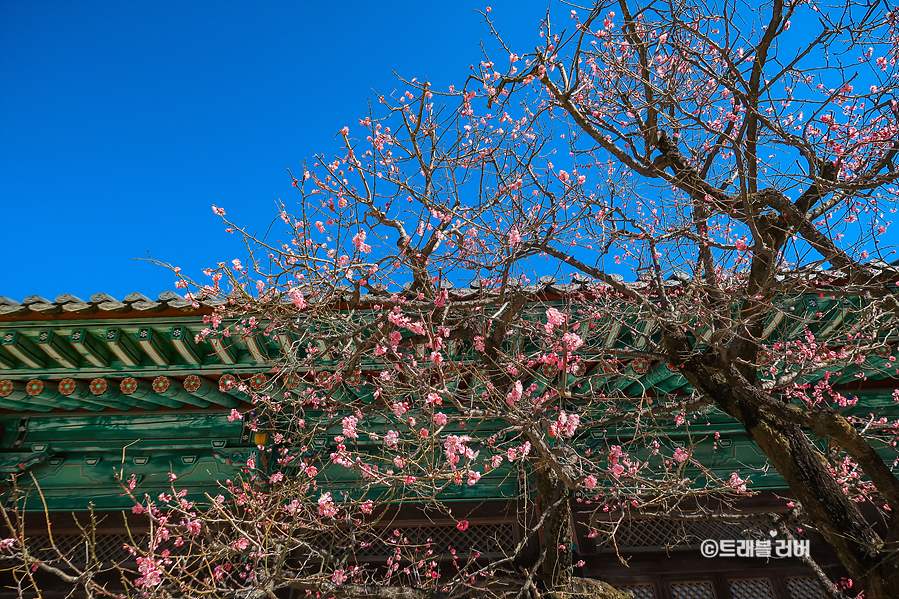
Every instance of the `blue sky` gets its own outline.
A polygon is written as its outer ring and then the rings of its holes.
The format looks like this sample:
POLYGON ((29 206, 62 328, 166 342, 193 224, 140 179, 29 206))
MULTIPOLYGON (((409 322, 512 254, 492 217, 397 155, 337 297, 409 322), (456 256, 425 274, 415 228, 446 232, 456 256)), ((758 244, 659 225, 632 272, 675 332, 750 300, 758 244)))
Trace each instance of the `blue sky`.
MULTIPOLYGON (((304 157, 332 149, 340 127, 357 123, 375 92, 388 94, 398 85, 392 71, 407 77, 426 77, 439 87, 462 83, 480 57, 477 43, 489 34, 475 10, 487 6, 482 2, 205 2, 6 1, 0 4, 0 217, 0 294, 19 301, 34 293, 50 299, 67 292, 85 299, 100 290, 119 298, 135 290, 151 296, 173 287, 174 277, 162 268, 138 260, 147 256, 176 264, 190 273, 246 253, 223 230, 210 205, 226 206, 229 216, 260 232, 275 218, 277 200, 294 201, 286 168, 298 169, 304 157)), ((492 1, 493 15, 511 40, 530 47, 547 2, 492 1)))
MULTIPOLYGON (((279 198, 290 208, 298 198, 285 169, 299 171, 304 158, 320 152, 333 154, 340 127, 357 125, 375 94, 389 94, 400 85, 393 73, 430 80, 436 89, 462 85, 481 56, 478 43, 490 36, 478 13, 488 2, 244 2, 230 1, 150 2, 42 1, 8 0, 0 4, 0 293, 19 301, 33 293, 52 299, 65 292, 84 298, 101 291, 120 298, 136 290, 153 297, 174 286, 173 274, 143 260, 149 255, 197 277, 203 268, 247 255, 236 236, 227 235, 210 205, 225 206, 229 217, 253 232, 264 233, 274 218, 279 198)), ((532 49, 548 0, 495 0, 491 16, 519 54, 532 49)), ((556 22, 568 27, 567 6, 558 3, 556 22)))

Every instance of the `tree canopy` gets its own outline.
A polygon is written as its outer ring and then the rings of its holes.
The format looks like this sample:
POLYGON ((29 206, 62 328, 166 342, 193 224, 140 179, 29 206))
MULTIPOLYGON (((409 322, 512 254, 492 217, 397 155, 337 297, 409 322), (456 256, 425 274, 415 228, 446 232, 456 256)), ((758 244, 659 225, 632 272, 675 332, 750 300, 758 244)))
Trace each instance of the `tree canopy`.
MULTIPOLYGON (((172 498, 135 499, 158 525, 151 546, 142 548, 139 587, 150 593, 259 591, 294 585, 336 595, 406 586, 448 593, 508 593, 497 581, 518 576, 517 596, 572 588, 570 496, 578 491, 598 510, 670 516, 699 495, 737 498, 753 490, 752 479, 711 470, 673 430, 721 418, 737 422, 762 451, 795 498, 783 522, 819 531, 868 598, 887 598, 899 582, 895 421, 889 411, 858 415, 851 387, 863 379, 896 379, 893 351, 897 275, 888 234, 897 199, 896 12, 884 2, 850 2, 831 7, 817 2, 621 2, 548 12, 530 48, 509 48, 488 9, 482 14, 491 38, 468 80, 446 90, 412 79, 337 134, 338 152, 313 157, 289 174, 297 195, 265 237, 250 235, 216 206, 230 233, 246 236, 249 255, 211 268, 208 281, 180 278, 194 300, 217 304, 204 335, 235 339, 252 334, 283 335, 284 353, 273 386, 251 392, 255 406, 244 417, 273 438, 273 447, 232 488, 234 502, 193 503, 172 498), (460 550, 453 573, 438 572, 432 548, 390 541, 396 552, 386 568, 370 568, 351 557, 390 505, 413 500, 447 516, 453 492, 489 480, 539 515, 523 523, 528 535, 508 557, 488 564, 460 550), (160 556, 161 534, 183 536, 200 549, 192 561, 160 556), (543 534, 538 558, 519 571, 519 551, 543 534), (225 566, 244 555, 239 576, 225 566)), ((819 572, 832 597, 842 591, 819 572)))

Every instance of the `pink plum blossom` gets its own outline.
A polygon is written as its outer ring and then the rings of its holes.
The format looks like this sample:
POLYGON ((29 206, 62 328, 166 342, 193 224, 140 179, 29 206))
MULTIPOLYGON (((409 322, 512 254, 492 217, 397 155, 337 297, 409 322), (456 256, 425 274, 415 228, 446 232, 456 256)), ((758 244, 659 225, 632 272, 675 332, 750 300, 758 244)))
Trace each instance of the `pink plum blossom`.
POLYGON ((547 333, 550 334, 553 332, 555 326, 563 325, 566 319, 565 315, 555 308, 551 307, 546 311, 547 323, 544 327, 547 333))
POLYGON ((371 252, 371 246, 365 243, 367 235, 364 230, 360 230, 352 239, 352 242, 357 251, 359 251, 362 253, 367 254, 371 252))
POLYGON ((347 416, 342 419, 342 427, 344 436, 349 438, 358 439, 358 434, 356 428, 358 423, 358 419, 354 416, 347 416))
POLYGON ((384 443, 386 447, 395 447, 397 444, 399 436, 398 432, 394 430, 389 430, 385 435, 384 439, 384 443))
POLYGON ((337 513, 337 508, 334 504, 330 492, 323 492, 318 501, 318 511, 321 516, 330 518, 335 516, 337 513))

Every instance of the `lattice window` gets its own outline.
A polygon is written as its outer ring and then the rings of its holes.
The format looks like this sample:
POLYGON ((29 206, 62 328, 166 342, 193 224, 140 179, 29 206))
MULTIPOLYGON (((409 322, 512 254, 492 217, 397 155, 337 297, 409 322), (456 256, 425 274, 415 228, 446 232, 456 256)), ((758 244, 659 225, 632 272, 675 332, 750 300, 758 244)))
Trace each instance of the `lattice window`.
MULTIPOLYGON (((61 534, 53 536, 52 540, 55 544, 55 548, 49 536, 34 536, 28 538, 27 547, 30 553, 39 559, 49 562, 56 562, 61 559, 60 554, 76 565, 82 566, 92 559, 102 562, 107 566, 116 563, 134 562, 136 556, 123 547, 127 544, 131 545, 132 540, 127 534, 97 535, 92 548, 82 535, 61 534)), ((166 544, 165 548, 174 556, 187 554, 190 549, 190 545, 186 543, 179 547, 172 544, 166 544)), ((10 559, 10 556, 0 554, 0 560, 10 559)), ((139 540, 142 535, 138 534, 134 540, 139 540)))
POLYGON ((826 599, 826 596, 819 582, 813 578, 805 577, 794 577, 786 580, 789 593, 791 599, 826 599))
MULTIPOLYGON (((91 557, 91 548, 82 535, 55 535, 52 540, 55 544, 55 549, 49 536, 35 536, 28 539, 27 547, 30 553, 39 559, 52 562, 60 559, 60 553, 75 564, 85 564, 91 557)), ((108 563, 113 562, 118 563, 135 559, 123 546, 130 541, 128 535, 98 535, 93 550, 94 557, 99 561, 108 563)), ((1 560, 7 556, 0 556, 1 560)))
POLYGON ((775 599, 771 585, 769 580, 765 578, 757 579, 745 579, 729 580, 730 589, 734 599, 775 599))
POLYGON ((616 586, 617 589, 625 593, 630 594, 635 599, 655 599, 656 597, 654 587, 650 582, 645 584, 636 584, 616 586))
MULTIPOLYGON (((771 523, 764 520, 753 520, 738 522, 708 521, 683 521, 656 519, 623 521, 615 530, 616 523, 597 523, 601 538, 606 532, 605 538, 599 548, 601 550, 614 550, 616 543, 612 542, 611 534, 614 533, 618 548, 623 549, 646 548, 683 548, 698 547, 703 540, 708 539, 718 540, 729 539, 770 539, 769 532, 772 528, 771 523)), ((793 531, 797 538, 808 538, 804 534, 793 531)))
MULTIPOLYGON (((396 547, 400 547, 404 555, 417 549, 422 555, 430 549, 436 557, 453 549, 462 554, 479 553, 487 557, 511 554, 516 545, 514 526, 510 523, 497 524, 472 525, 464 532, 453 526, 419 526, 397 529, 400 535, 393 536, 394 528, 380 529, 361 535, 353 553, 358 557, 386 557, 393 554, 396 547)), ((29 538, 28 549, 37 558, 51 562, 58 561, 60 552, 75 564, 84 564, 90 558, 91 549, 82 535, 56 535, 52 538, 56 545, 55 550, 49 536, 37 536, 29 538)), ((136 558, 123 546, 131 543, 127 534, 115 535, 97 535, 94 550, 94 558, 107 564, 132 561, 136 558)), ((189 542, 179 547, 168 544, 164 546, 174 556, 186 554, 190 551, 189 542)), ((326 548, 333 538, 322 540, 321 546, 326 548)), ((0 562, 10 557, 0 553, 0 562)))
POLYGON ((512 524, 498 524, 496 525, 472 525, 464 532, 452 526, 422 526, 397 529, 400 534, 396 536, 392 534, 393 529, 382 529, 367 533, 360 538, 361 543, 355 549, 354 554, 360 557, 385 556, 392 554, 395 547, 400 546, 404 552, 413 546, 424 552, 430 549, 437 555, 453 549, 461 553, 478 552, 485 555, 508 554, 515 548, 514 530, 512 524))
POLYGON ((716 599, 714 587, 711 581, 696 581, 692 582, 674 582, 670 584, 671 594, 673 599, 716 599))

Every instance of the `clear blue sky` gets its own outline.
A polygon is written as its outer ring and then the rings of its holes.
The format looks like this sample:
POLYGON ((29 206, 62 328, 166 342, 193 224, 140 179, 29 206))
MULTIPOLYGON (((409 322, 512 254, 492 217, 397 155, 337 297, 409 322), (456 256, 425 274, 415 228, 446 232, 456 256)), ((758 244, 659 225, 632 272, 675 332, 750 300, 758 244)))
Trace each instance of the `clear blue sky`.
MULTIPOLYGON (((0 294, 20 301, 33 293, 52 299, 65 292, 84 298, 101 291, 120 298, 136 290, 153 297, 174 286, 172 273, 141 260, 149 254, 197 276, 203 268, 247 254, 211 211, 212 203, 226 208, 230 218, 262 234, 276 215, 275 204, 280 198, 290 207, 297 199, 285 169, 299 169, 305 157, 336 151, 335 137, 341 127, 358 123, 374 93, 389 94, 399 85, 393 74, 429 79, 437 89, 462 84, 481 57, 477 43, 490 37, 476 10, 492 4, 492 16, 519 54, 533 48, 548 0, 276 2, 272 1, 50 1, 2 0, 0 8, 0 294)), ((568 7, 557 3, 556 23, 569 26, 568 7)))
MULTIPOLYGON (((262 232, 275 215, 276 200, 295 201, 285 168, 299 168, 304 157, 332 149, 340 127, 357 123, 374 92, 389 94, 397 85, 393 70, 406 77, 427 77, 438 87, 463 83, 471 65, 480 59, 478 42, 489 35, 476 11, 488 3, 457 0, 450 2, 238 2, 234 1, 144 2, 45 1, 5 0, 0 11, 0 294, 19 301, 34 293, 50 299, 67 292, 85 299, 100 290, 119 298, 135 290, 151 296, 173 287, 174 276, 161 268, 135 260, 151 255, 195 273, 218 262, 245 255, 209 208, 213 204, 227 207, 229 216, 262 232)), ((547 6, 545 0, 492 1, 493 15, 511 39, 532 48, 537 26, 547 6)))

